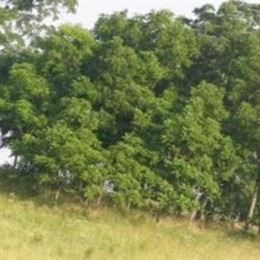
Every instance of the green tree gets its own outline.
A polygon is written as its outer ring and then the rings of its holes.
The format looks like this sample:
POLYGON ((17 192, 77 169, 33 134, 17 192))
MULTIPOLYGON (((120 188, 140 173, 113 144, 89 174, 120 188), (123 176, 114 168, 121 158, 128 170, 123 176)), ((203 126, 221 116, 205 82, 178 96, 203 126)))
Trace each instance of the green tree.
POLYGON ((71 12, 75 12, 75 8, 78 0, 52 0, 54 1, 46 0, 3 0, 0 6, 0 47, 9 48, 15 47, 16 49, 24 45, 24 35, 27 35, 27 40, 32 37, 34 37, 41 32, 40 31, 44 29, 48 29, 44 21, 47 17, 57 18, 60 10, 65 8, 71 12))
POLYGON ((234 172, 236 165, 236 160, 234 147, 231 139, 223 134, 221 124, 228 114, 223 105, 224 90, 205 82, 192 89, 191 94, 191 98, 186 101, 186 105, 181 113, 173 115, 165 120, 165 132, 163 136, 163 142, 168 148, 168 154, 165 160, 165 166, 169 173, 168 180, 176 187, 178 187, 180 194, 180 202, 184 201, 184 205, 180 204, 180 210, 196 208, 204 211, 207 204, 216 204, 221 197, 221 188, 222 182, 229 180, 234 172))
MULTIPOLYGON (((240 170, 238 170, 233 181, 226 185, 226 189, 232 197, 230 207, 241 213, 243 219, 247 218, 245 209, 250 208, 248 202, 252 196, 255 199, 255 195, 251 196, 248 191, 251 190, 252 194, 256 194, 256 184, 258 177, 258 141, 256 137, 258 131, 257 114, 257 105, 259 102, 258 94, 259 77, 258 79, 259 59, 259 12, 260 8, 259 4, 251 4, 239 1, 230 1, 222 4, 217 11, 209 4, 195 10, 197 17, 194 21, 189 21, 189 23, 198 35, 201 53, 187 72, 192 76, 188 78, 187 85, 198 84, 202 79, 225 88, 226 92, 224 100, 226 109, 230 112, 229 116, 225 122, 224 127, 225 132, 236 142, 241 157, 240 170), (252 119, 254 113, 256 119, 252 119)), ((256 204, 252 198, 252 205, 256 204)))
POLYGON ((81 198, 84 203, 98 203, 103 199, 123 208, 153 209, 158 218, 163 212, 190 213, 192 219, 203 215, 233 219, 238 216, 249 223, 259 223, 259 160, 260 134, 259 127, 260 109, 259 88, 260 62, 259 5, 235 1, 224 2, 217 11, 209 4, 195 10, 196 17, 193 21, 175 16, 167 10, 129 17, 126 11, 101 16, 92 31, 67 24, 57 28, 48 27, 42 34, 36 36, 35 30, 44 30, 44 17, 55 15, 63 4, 72 11, 76 1, 17 1, 3 1, 0 10, 0 49, 0 116, 1 146, 9 146, 20 160, 16 167, 32 181, 53 187, 58 190, 66 190, 81 198))

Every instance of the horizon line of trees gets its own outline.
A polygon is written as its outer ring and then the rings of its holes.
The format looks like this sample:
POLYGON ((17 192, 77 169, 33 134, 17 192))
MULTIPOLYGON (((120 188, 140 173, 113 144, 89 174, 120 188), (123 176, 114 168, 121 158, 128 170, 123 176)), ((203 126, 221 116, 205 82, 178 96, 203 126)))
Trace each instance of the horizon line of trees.
POLYGON ((153 11, 145 15, 128 16, 126 11, 100 16, 93 29, 89 31, 77 25, 66 24, 57 28, 45 26, 42 20, 49 15, 55 15, 62 5, 74 11, 76 1, 62 0, 51 1, 45 0, 23 1, 7 0, 0 8, 0 119, 1 147, 9 147, 16 158, 20 158, 15 167, 19 177, 25 177, 32 185, 49 186, 75 194, 88 204, 98 203, 103 199, 122 208, 156 209, 160 213, 180 214, 190 212, 192 220, 204 216, 209 219, 235 219, 260 225, 260 11, 260 5, 237 1, 224 2, 217 10, 208 4, 194 10, 196 18, 175 17, 169 10, 153 11))

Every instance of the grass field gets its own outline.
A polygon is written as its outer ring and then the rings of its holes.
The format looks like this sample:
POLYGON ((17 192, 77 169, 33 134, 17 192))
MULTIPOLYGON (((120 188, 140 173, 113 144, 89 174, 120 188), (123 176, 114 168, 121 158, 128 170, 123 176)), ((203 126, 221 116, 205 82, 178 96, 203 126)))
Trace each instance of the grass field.
POLYGON ((260 259, 260 238, 254 235, 245 237, 238 232, 227 232, 210 228, 189 227, 185 221, 175 220, 168 218, 156 223, 154 219, 142 213, 131 213, 129 217, 121 213, 116 213, 108 209, 86 211, 75 204, 64 204, 53 206, 49 203, 36 197, 32 198, 23 198, 7 189, 2 183, 0 195, 0 260, 37 260, 64 259, 69 260, 92 259, 123 259, 145 259, 149 260, 178 259, 196 259, 200 260, 221 259, 242 259, 246 260, 255 259, 260 259))

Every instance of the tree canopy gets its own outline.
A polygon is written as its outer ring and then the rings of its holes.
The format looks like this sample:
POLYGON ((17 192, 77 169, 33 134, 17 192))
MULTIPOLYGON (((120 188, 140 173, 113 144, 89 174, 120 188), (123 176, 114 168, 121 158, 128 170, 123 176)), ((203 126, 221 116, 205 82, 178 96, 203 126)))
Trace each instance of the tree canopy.
POLYGON ((100 16, 93 29, 89 31, 79 26, 67 24, 47 31, 39 36, 28 34, 29 44, 23 45, 24 32, 29 32, 29 25, 42 28, 42 20, 48 15, 56 15, 62 5, 74 11, 76 0, 42 1, 3 1, 0 10, 0 92, 0 114, 1 146, 9 147, 19 160, 16 166, 19 176, 25 176, 35 185, 49 185, 57 189, 73 193, 89 204, 105 201, 123 208, 137 208, 153 210, 159 214, 164 212, 175 214, 192 213, 192 218, 204 216, 208 218, 235 219, 260 224, 260 204, 259 200, 260 174, 260 5, 236 1, 224 2, 217 11, 209 4, 194 10, 196 19, 188 19, 176 16, 168 10, 152 11, 148 14, 129 17, 126 11, 100 16), (10 49, 9 45, 14 42, 23 48, 10 49))

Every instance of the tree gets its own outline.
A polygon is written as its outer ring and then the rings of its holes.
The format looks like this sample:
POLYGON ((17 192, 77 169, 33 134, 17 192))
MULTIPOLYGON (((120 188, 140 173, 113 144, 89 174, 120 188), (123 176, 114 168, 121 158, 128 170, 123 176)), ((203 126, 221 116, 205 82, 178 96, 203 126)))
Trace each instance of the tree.
POLYGON ((187 71, 192 77, 188 79, 187 85, 198 84, 202 79, 225 88, 226 92, 224 100, 226 109, 231 112, 229 118, 225 120, 224 129, 226 133, 234 140, 239 151, 241 160, 240 167, 236 174, 236 178, 228 185, 231 189, 229 194, 236 194, 233 199, 233 205, 240 214, 242 219, 246 219, 245 207, 247 208, 249 197, 257 197, 249 195, 248 190, 253 190, 257 179, 258 157, 257 153, 258 142, 256 137, 258 130, 257 116, 258 92, 259 81, 258 74, 259 65, 257 61, 259 60, 259 5, 246 3, 238 1, 229 1, 221 5, 219 10, 215 10, 211 5, 206 5, 201 8, 198 8, 194 11, 198 18, 193 21, 188 21, 198 36, 201 48, 201 54, 193 64, 193 66, 187 71), (248 119, 253 116, 254 114, 256 119, 248 119), (234 183, 235 187, 231 188, 234 183), (236 190, 240 190, 239 194, 236 190))
POLYGON ((24 45, 24 37, 26 34, 27 40, 38 35, 42 29, 48 29, 48 27, 44 24, 44 20, 48 17, 57 18, 60 10, 66 8, 69 12, 74 12, 78 0, 52 0, 54 1, 46 0, 3 0, 0 6, 0 14, 1 18, 0 21, 0 47, 3 48, 13 48, 11 47, 19 48, 24 45))
POLYGON ((189 213, 191 220, 204 216, 223 219, 238 219, 259 224, 259 161, 260 133, 259 128, 260 108, 259 89, 260 61, 259 6, 236 1, 224 2, 217 11, 209 4, 195 10, 196 18, 192 20, 176 17, 167 10, 129 17, 126 11, 100 17, 92 31, 67 24, 57 28, 50 28, 38 36, 33 32, 22 37, 28 17, 32 17, 36 29, 42 29, 42 21, 46 14, 54 14, 63 3, 69 8, 74 7, 75 1, 36 1, 9 1, 9 9, 2 7, 0 26, 10 34, 1 35, 0 72, 0 108, 1 146, 9 146, 20 159, 17 168, 19 174, 40 185, 46 185, 71 192, 87 204, 99 203, 103 199, 122 208, 138 208, 155 211, 158 219, 163 212, 179 214, 189 213), (13 28, 15 20, 20 27, 13 28), (19 46, 10 51, 13 44, 19 46), (26 38, 26 45, 21 41, 26 38))
MULTIPOLYGON (((0 89, 3 94, 1 101, 0 119, 1 123, 1 136, 2 142, 1 146, 8 146, 10 137, 6 137, 6 134, 17 135, 16 131, 12 130, 15 128, 19 128, 20 134, 23 130, 17 121, 18 126, 16 126, 16 115, 11 115, 10 112, 14 106, 21 110, 27 110, 28 114, 31 109, 31 104, 25 100, 31 93, 33 86, 29 87, 27 86, 36 83, 36 70, 30 63, 36 56, 36 52, 32 51, 31 48, 25 48, 25 39, 28 40, 37 34, 40 30, 44 28, 42 21, 49 16, 57 17, 60 8, 66 8, 70 11, 75 11, 76 1, 74 0, 57 0, 53 1, 45 0, 4 0, 0 5, 0 54, 1 58, 0 71, 1 74, 0 89), (18 77, 22 77, 22 90, 15 94, 16 89, 9 89, 7 81, 9 75, 8 74, 10 70, 18 77), (16 73, 16 68, 18 71, 18 64, 15 69, 14 63, 28 63, 20 66, 20 70, 16 73), (29 77, 33 79, 29 82, 25 83, 25 77, 29 77), (25 88, 30 88, 30 89, 27 94, 25 88), (18 102, 18 104, 14 104, 11 102, 18 102), (17 98, 22 100, 17 101, 17 98), (26 38, 24 37, 26 33, 26 38), (17 75, 21 73, 22 75, 17 75)), ((42 77, 38 82, 40 82, 38 89, 39 90, 45 81, 42 77)), ((46 91, 46 86, 44 86, 42 91, 46 91)), ((33 91, 36 92, 31 96, 35 96, 37 91, 33 91)), ((45 94, 42 94, 37 93, 42 96, 45 94)))
POLYGON ((163 137, 164 144, 168 147, 168 155, 164 162, 169 174, 168 180, 173 186, 178 187, 179 193, 185 203, 181 206, 181 210, 194 208, 199 210, 204 211, 207 204, 212 204, 216 206, 216 202, 221 198, 221 186, 224 181, 228 181, 231 177, 236 167, 236 163, 235 150, 231 139, 223 134, 221 124, 228 114, 223 105, 224 91, 216 86, 204 82, 191 90, 191 98, 187 100, 182 112, 166 119, 165 124, 165 131, 163 137))
POLYGON ((197 42, 193 31, 184 24, 181 20, 176 18, 169 10, 163 10, 158 12, 152 12, 142 16, 138 15, 128 19, 126 11, 110 15, 112 16, 102 15, 95 25, 94 32, 95 36, 98 40, 106 42, 106 41, 111 40, 115 37, 119 37, 124 45, 134 49, 137 55, 142 53, 144 51, 148 51, 156 57, 160 65, 164 71, 162 76, 153 83, 153 89, 156 94, 161 94, 172 82, 179 83, 181 88, 180 80, 183 79, 184 75, 183 71, 192 65, 193 58, 197 56, 199 52, 197 42))

